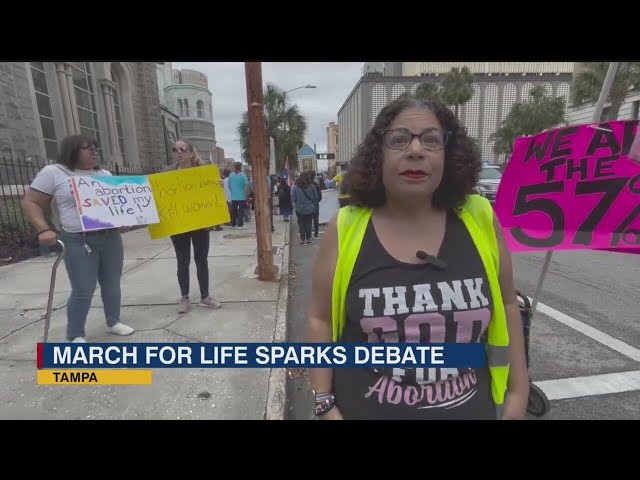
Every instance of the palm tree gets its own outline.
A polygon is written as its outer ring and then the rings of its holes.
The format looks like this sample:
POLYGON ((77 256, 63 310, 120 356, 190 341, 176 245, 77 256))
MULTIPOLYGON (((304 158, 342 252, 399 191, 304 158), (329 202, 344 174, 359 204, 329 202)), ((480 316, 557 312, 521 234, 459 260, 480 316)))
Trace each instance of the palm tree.
POLYGON ((467 67, 458 68, 454 67, 450 72, 446 74, 442 82, 442 88, 439 93, 440 97, 444 104, 454 106, 454 111, 457 118, 459 115, 459 107, 465 104, 472 99, 474 92, 473 86, 474 80, 474 76, 467 67))
MULTIPOLYGON (((571 88, 571 98, 572 108, 588 103, 594 104, 598 100, 609 66, 609 62, 586 62, 583 66, 584 70, 575 75, 571 88)), ((610 109, 600 120, 617 120, 620 108, 630 91, 640 91, 640 62, 621 62, 614 78, 608 99, 611 104, 610 109)))
MULTIPOLYGON (((292 169, 297 166, 297 153, 304 140, 307 128, 306 118, 301 114, 297 105, 286 106, 284 91, 275 85, 268 82, 264 93, 265 135, 265 144, 267 148, 267 162, 269 162, 269 136, 274 138, 276 157, 276 169, 281 172, 287 158, 292 169)), ((241 155, 243 160, 250 164, 249 151, 249 139, 248 116, 246 111, 236 130, 240 138, 241 155)))
POLYGON ((529 102, 515 104, 503 122, 501 127, 491 137, 494 142, 494 153, 499 154, 511 155, 516 137, 535 135, 551 128, 555 128, 565 123, 565 101, 563 97, 553 98, 547 95, 544 86, 538 85, 531 89, 529 102))

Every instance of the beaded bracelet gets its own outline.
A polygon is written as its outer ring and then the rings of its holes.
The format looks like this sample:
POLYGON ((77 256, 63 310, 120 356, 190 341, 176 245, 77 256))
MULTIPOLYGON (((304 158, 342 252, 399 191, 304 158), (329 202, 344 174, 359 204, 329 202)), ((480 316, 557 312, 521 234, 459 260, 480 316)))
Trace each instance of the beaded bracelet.
POLYGON ((316 404, 313 408, 313 413, 317 416, 321 416, 329 412, 335 405, 335 396, 332 395, 327 398, 319 402, 316 402, 316 404))

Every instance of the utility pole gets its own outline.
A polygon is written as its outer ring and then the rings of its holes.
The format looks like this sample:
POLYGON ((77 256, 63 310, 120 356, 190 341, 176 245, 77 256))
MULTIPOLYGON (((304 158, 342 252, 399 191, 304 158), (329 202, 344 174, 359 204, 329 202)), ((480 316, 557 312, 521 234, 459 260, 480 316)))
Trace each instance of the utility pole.
POLYGON ((267 182, 267 161, 265 139, 266 135, 264 119, 264 107, 261 62, 245 62, 245 68, 248 114, 249 138, 249 151, 253 173, 254 187, 255 215, 257 242, 257 253, 258 261, 257 272, 259 280, 270 281, 275 279, 276 268, 273 264, 272 241, 270 219, 269 198, 267 182))

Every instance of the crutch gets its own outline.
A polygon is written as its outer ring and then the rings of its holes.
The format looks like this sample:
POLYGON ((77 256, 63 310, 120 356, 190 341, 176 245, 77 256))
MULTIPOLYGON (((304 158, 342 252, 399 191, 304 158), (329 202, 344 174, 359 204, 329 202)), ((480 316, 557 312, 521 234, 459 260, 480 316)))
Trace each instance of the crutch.
POLYGON ((52 307, 55 289, 56 275, 57 269, 59 264, 63 258, 65 253, 65 248, 64 244, 61 240, 57 240, 57 242, 60 247, 60 251, 53 265, 52 269, 48 301, 45 319, 44 334, 43 343, 47 342, 51 316, 52 312, 52 307))

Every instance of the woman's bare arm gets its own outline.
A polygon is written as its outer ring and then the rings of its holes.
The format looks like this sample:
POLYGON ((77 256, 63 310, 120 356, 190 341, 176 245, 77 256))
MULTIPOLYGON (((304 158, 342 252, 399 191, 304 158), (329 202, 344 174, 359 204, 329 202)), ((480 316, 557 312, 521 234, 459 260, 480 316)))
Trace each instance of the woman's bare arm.
POLYGON ((501 226, 496 218, 494 222, 500 257, 500 265, 499 280, 506 316, 509 339, 509 348, 510 370, 508 381, 508 389, 502 419, 525 419, 529 390, 529 379, 525 355, 523 325, 514 284, 512 258, 505 241, 501 226))
MULTIPOLYGON (((332 297, 333 281, 338 254, 338 240, 336 218, 328 224, 319 246, 319 250, 313 267, 311 296, 308 308, 308 342, 313 343, 332 343, 332 297)), ((332 393, 333 369, 327 368, 310 369, 310 378, 311 388, 318 393, 332 393)), ((341 417, 336 406, 321 418, 325 419, 340 419, 341 417)))

